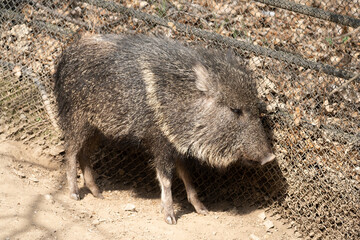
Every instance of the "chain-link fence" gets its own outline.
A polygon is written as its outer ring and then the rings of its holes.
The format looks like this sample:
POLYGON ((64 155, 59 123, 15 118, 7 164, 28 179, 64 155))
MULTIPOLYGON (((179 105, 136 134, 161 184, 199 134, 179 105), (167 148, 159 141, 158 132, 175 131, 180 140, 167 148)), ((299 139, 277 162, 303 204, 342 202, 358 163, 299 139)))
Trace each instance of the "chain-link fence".
MULTIPOLYGON (((53 84, 52 76, 57 58, 63 49, 85 32, 98 33, 138 33, 162 35, 191 44, 198 44, 225 50, 231 48, 246 61, 258 83, 260 97, 266 104, 267 117, 263 122, 272 133, 277 162, 261 168, 233 166, 226 171, 219 171, 188 161, 200 196, 205 202, 230 201, 236 206, 244 204, 258 204, 270 207, 274 213, 278 213, 306 237, 318 239, 358 239, 360 235, 360 156, 360 77, 360 4, 360 0, 294 0, 214 1, 210 0, 186 1, 121 1, 87 0, 75 1, 45 0, 5 0, 0 3, 0 133, 8 138, 42 146, 45 153, 57 156, 62 151, 54 152, 62 143, 56 120, 56 111, 52 92, 53 84)), ((148 163, 150 157, 144 149, 130 148, 127 142, 120 143, 104 138, 98 151, 92 157, 94 168, 104 181, 120 182, 145 192, 158 191, 153 170, 148 163)), ((174 184, 179 199, 186 198, 180 181, 174 184)))

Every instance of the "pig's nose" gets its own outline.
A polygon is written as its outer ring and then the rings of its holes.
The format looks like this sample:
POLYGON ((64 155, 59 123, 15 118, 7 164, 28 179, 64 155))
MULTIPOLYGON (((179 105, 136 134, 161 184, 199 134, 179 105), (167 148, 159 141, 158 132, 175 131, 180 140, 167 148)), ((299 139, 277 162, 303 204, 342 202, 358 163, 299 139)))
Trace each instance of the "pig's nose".
POLYGON ((263 165, 274 160, 275 159, 275 155, 271 153, 269 154, 261 160, 261 165, 263 165))

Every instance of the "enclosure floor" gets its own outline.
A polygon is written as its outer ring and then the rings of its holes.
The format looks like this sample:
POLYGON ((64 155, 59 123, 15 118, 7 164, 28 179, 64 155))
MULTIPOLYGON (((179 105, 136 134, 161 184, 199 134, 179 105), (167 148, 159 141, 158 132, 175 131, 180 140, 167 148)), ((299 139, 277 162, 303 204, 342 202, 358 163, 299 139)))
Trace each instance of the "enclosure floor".
POLYGON ((299 239, 292 229, 267 213, 265 221, 258 216, 265 210, 246 207, 235 209, 227 203, 219 203, 208 206, 210 211, 209 215, 203 216, 196 214, 190 204, 176 201, 175 207, 178 223, 172 226, 165 223, 160 212, 160 200, 158 196, 140 197, 131 188, 126 190, 106 190, 103 194, 106 199, 96 199, 84 189, 82 189, 83 200, 77 201, 69 199, 65 182, 65 173, 61 168, 49 170, 45 163, 41 166, 28 162, 26 158, 30 159, 32 153, 28 151, 20 157, 19 152, 24 152, 19 145, 13 148, 0 143, 0 239, 95 239, 177 239, 239 239, 299 239), (268 232, 264 224, 266 220, 270 220, 274 226, 268 232), (136 210, 130 211, 125 210, 127 204, 133 204, 136 210))

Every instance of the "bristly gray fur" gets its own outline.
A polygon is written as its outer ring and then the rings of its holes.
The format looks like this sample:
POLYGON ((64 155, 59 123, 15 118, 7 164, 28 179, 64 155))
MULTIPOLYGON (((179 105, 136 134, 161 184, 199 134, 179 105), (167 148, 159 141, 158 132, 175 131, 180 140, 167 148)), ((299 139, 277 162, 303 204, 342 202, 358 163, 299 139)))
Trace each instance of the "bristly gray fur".
MULTIPOLYGON (((67 154, 78 153, 97 131, 111 138, 121 139, 125 138, 141 142, 154 156, 154 163, 162 182, 167 182, 163 176, 171 177, 175 162, 188 156, 194 157, 215 167, 225 167, 234 162, 241 160, 255 162, 272 161, 273 156, 259 117, 258 102, 255 83, 246 69, 233 55, 226 55, 219 51, 200 48, 190 48, 171 40, 140 35, 133 36, 119 35, 95 35, 84 37, 64 52, 58 65, 55 77, 55 90, 59 111, 60 125, 64 132, 67 154)), ((176 221, 170 216, 170 222, 176 221)))

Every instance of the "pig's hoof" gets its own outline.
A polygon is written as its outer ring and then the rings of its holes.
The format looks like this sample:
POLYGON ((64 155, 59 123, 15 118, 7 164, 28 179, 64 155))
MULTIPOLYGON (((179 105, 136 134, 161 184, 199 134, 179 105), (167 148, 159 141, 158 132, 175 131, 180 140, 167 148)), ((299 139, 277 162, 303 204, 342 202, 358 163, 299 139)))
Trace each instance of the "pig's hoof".
POLYGON ((70 196, 70 198, 76 200, 80 200, 80 197, 78 193, 71 193, 70 196))
POLYGON ((207 215, 209 212, 205 207, 196 211, 198 212, 196 213, 203 215, 207 215))
POLYGON ((174 215, 175 214, 168 214, 170 215, 165 215, 165 222, 171 225, 175 225, 177 222, 176 223, 176 219, 174 215))
POLYGON ((207 215, 209 212, 205 206, 200 202, 195 205, 194 206, 195 209, 198 214, 207 215))
POLYGON ((94 196, 95 198, 104 199, 103 195, 100 193, 96 193, 98 194, 94 194, 94 196))

